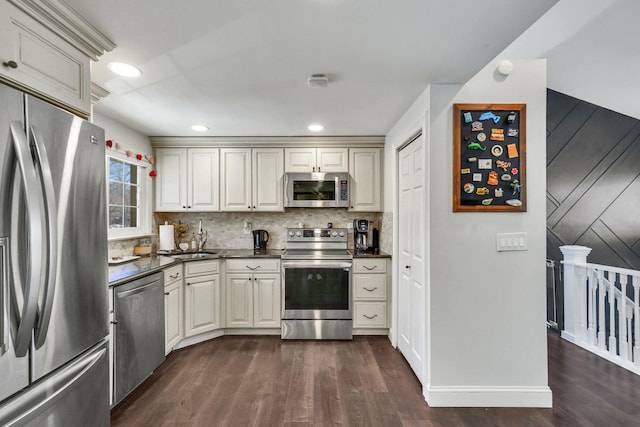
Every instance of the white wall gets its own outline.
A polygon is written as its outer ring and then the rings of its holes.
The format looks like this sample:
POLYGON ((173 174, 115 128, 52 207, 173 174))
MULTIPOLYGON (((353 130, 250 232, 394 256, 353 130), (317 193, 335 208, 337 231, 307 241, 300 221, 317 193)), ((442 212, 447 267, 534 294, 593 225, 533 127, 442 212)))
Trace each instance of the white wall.
MULTIPOLYGON (((425 397, 431 406, 551 406, 551 394, 547 380, 545 265, 546 111, 546 64, 544 60, 514 60, 514 71, 506 78, 496 75, 497 61, 489 64, 464 85, 431 85, 387 135, 387 159, 395 158, 395 148, 423 122, 428 170, 428 201, 425 238, 429 240, 427 283, 427 316, 425 397), (525 103, 527 107, 527 213, 453 213, 451 183, 453 103, 525 103), (497 253, 495 249, 496 233, 521 231, 528 232, 529 251, 497 253)), ((387 191, 395 188, 395 160, 386 163, 387 191)))
POLYGON ((120 144, 123 150, 130 150, 137 154, 137 153, 146 154, 152 154, 153 151, 148 137, 112 119, 106 116, 94 112, 92 118, 92 122, 105 130, 105 140, 112 140, 120 144))

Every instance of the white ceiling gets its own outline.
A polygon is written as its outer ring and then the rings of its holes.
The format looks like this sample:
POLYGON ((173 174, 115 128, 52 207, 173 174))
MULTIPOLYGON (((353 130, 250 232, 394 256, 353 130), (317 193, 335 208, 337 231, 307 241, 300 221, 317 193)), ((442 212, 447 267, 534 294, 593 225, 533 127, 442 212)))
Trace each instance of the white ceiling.
POLYGON ((640 34, 640 0, 561 0, 552 9, 499 56, 507 58, 547 58, 548 88, 630 116, 640 119, 640 56, 639 52, 640 34))
POLYGON ((191 0, 180 2, 173 0, 64 0, 118 46, 92 66, 92 80, 110 92, 93 109, 150 136, 292 136, 312 134, 306 128, 312 121, 325 124, 323 135, 384 135, 429 83, 464 83, 505 48, 558 0, 316 0, 191 0), (144 75, 137 79, 115 77, 105 65, 114 60, 129 62, 142 68, 144 75), (327 73, 330 83, 326 89, 312 89, 306 86, 307 77, 315 73, 327 73), (202 135, 189 129, 193 123, 205 124, 211 129, 202 135))

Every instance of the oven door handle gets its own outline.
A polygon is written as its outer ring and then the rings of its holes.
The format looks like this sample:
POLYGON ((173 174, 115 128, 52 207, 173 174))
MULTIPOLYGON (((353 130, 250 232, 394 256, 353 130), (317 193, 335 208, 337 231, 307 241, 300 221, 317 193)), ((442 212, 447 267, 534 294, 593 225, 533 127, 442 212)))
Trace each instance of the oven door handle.
POLYGON ((331 269, 342 269, 349 270, 352 268, 352 264, 351 260, 288 260, 282 262, 282 268, 285 269, 316 268, 331 269))

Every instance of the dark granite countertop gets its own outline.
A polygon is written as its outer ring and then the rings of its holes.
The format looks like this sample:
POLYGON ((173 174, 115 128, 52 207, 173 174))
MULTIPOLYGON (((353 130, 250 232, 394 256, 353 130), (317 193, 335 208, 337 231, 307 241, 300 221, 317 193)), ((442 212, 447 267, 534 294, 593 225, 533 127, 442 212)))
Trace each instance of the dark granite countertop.
MULTIPOLYGON (((280 258, 286 250, 280 249, 271 249, 260 251, 249 249, 208 249, 203 253, 182 253, 155 255, 140 258, 133 261, 113 266, 109 266, 109 286, 116 286, 161 270, 169 266, 180 263, 208 259, 243 258, 251 258, 255 257, 266 258, 280 258), (175 255, 180 256, 175 258, 170 255, 175 255)), ((391 258, 391 255, 384 252, 372 253, 366 253, 356 252, 349 250, 354 258, 391 258)))
POLYGON ((379 251, 375 253, 368 252, 362 253, 364 252, 357 252, 351 249, 348 252, 352 254, 353 258, 391 258, 391 254, 389 254, 385 252, 379 251))
POLYGON ((157 256, 152 256, 142 257, 134 261, 129 262, 113 266, 109 266, 109 286, 117 286, 134 279, 148 275, 161 270, 171 265, 183 262, 182 260, 163 255, 157 256))
POLYGON ((179 263, 209 259, 228 258, 251 258, 255 257, 266 258, 280 258, 285 250, 269 249, 271 250, 258 251, 251 249, 207 249, 204 253, 181 252, 177 252, 169 254, 155 255, 140 258, 133 261, 113 266, 109 266, 109 286, 117 286, 134 279, 148 275, 172 265, 179 263))

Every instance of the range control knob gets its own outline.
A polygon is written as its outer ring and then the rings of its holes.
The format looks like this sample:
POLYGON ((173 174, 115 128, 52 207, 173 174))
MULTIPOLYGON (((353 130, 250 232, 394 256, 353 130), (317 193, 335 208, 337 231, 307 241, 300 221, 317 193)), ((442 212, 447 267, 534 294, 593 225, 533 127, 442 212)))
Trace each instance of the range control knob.
POLYGON ((336 237, 338 235, 337 231, 334 231, 331 233, 332 237, 336 237))
POLYGON ((344 232, 342 231, 340 231, 339 234, 340 237, 344 237, 344 232))
POLYGON ((301 231, 297 231, 296 234, 297 237, 301 237, 302 236, 302 232, 301 231))
POLYGON ((288 233, 289 237, 293 237, 295 235, 294 231, 289 231, 288 233))

